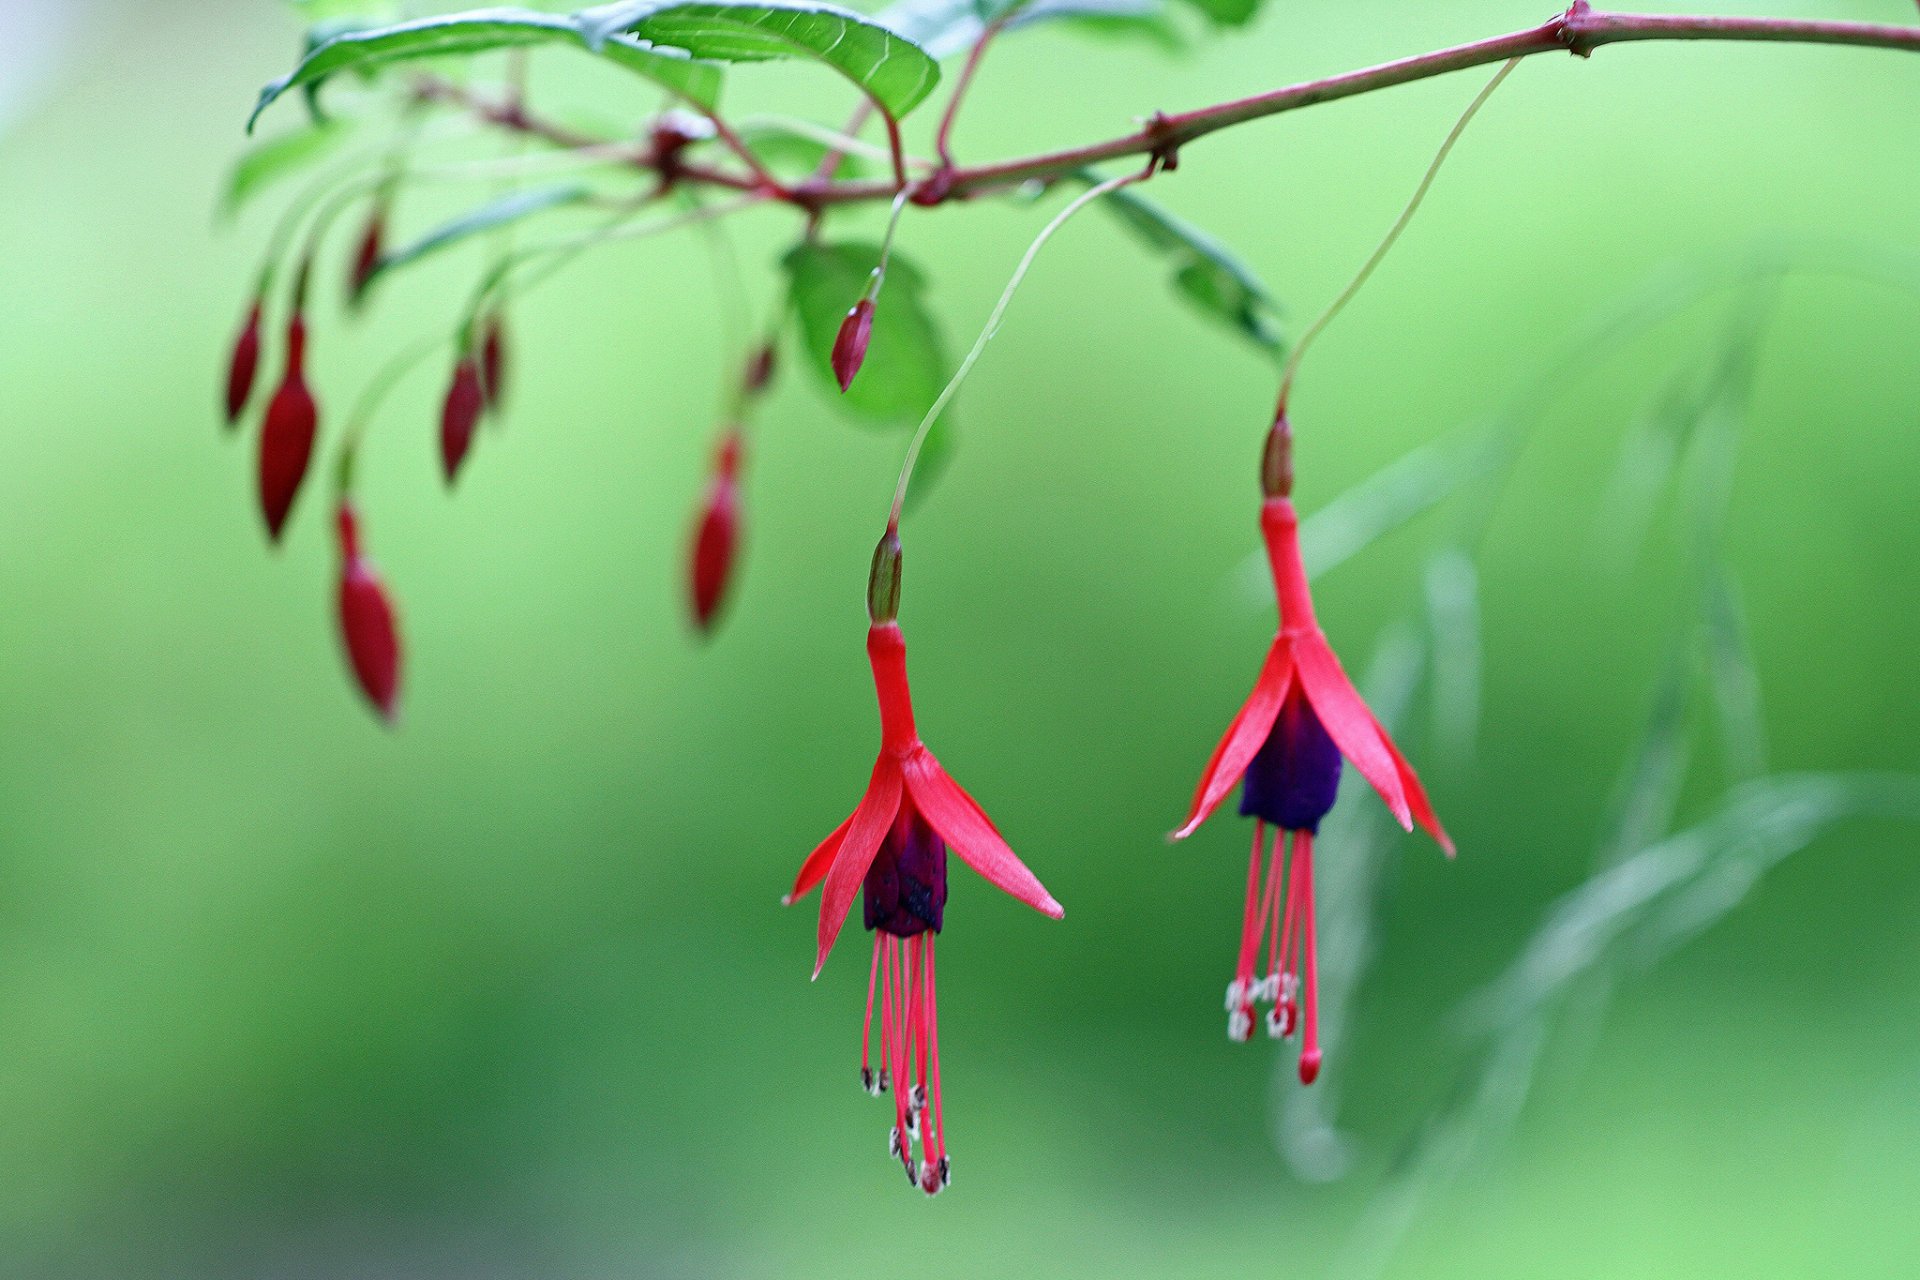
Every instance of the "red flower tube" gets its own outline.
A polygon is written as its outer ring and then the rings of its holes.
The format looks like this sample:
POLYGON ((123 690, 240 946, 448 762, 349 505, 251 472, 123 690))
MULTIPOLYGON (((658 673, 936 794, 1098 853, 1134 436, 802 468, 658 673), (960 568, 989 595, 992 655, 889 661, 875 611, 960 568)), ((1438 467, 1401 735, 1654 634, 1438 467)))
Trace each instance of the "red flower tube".
POLYGON ((716 453, 712 480, 705 495, 692 542, 689 563, 689 599, 695 626, 704 633, 712 632, 732 581, 739 548, 739 501, 738 478, 742 458, 743 440, 738 429, 726 431, 716 453))
POLYGON ((286 374, 266 412, 261 437, 258 471, 259 497, 269 536, 277 543, 306 474, 317 429, 318 407, 304 379, 306 329, 302 316, 297 310, 289 324, 286 374))
POLYGON ((824 881, 814 971, 818 977, 858 893, 863 896, 865 925, 874 935, 860 1077, 870 1094, 895 1093, 889 1154, 902 1162, 911 1183, 932 1196, 950 1183, 950 1160, 943 1127, 934 954, 947 900, 946 856, 949 849, 992 884, 1049 917, 1060 918, 1064 910, 1012 851, 981 807, 950 777, 921 740, 914 722, 902 634, 897 624, 898 542, 890 533, 876 558, 875 589, 869 594, 874 620, 866 642, 880 708, 881 747, 867 790, 856 810, 807 857, 785 902, 793 903, 824 881), (877 1005, 880 1023, 878 1071, 872 1061, 872 1028, 877 1005))
POLYGON ((362 551, 356 514, 350 502, 342 499, 337 512, 337 533, 342 563, 337 598, 339 627, 344 647, 358 685, 374 709, 389 723, 396 721, 398 713, 402 652, 395 612, 383 583, 362 551))
POLYGON ((370 215, 357 247, 350 270, 347 293, 349 304, 356 307, 364 302, 367 290, 381 262, 386 226, 385 208, 376 207, 370 215))
POLYGON ((496 312, 490 319, 486 327, 481 350, 481 388, 484 404, 483 409, 486 414, 498 414, 504 396, 508 363, 507 342, 504 317, 496 312))
POLYGON ((1274 423, 1264 468, 1262 525, 1282 623, 1252 693, 1215 749, 1200 779, 1186 821, 1173 837, 1181 840, 1194 832, 1237 785, 1241 787, 1241 813, 1255 820, 1238 962, 1226 1001, 1232 1039, 1250 1038, 1256 1003, 1270 1003, 1267 1028, 1275 1038, 1289 1037, 1303 1014, 1302 1081, 1311 1084, 1320 1069, 1313 893, 1314 836, 1335 801, 1344 760, 1352 763, 1408 831, 1416 821, 1452 856, 1454 849, 1416 775, 1352 685, 1317 622, 1298 543, 1298 521, 1292 502, 1291 434, 1284 417, 1274 423), (1268 826, 1274 831, 1263 888, 1262 864, 1268 826), (1268 956, 1264 970, 1258 963, 1263 942, 1268 956), (1283 838, 1291 836, 1292 853, 1286 859, 1283 838))

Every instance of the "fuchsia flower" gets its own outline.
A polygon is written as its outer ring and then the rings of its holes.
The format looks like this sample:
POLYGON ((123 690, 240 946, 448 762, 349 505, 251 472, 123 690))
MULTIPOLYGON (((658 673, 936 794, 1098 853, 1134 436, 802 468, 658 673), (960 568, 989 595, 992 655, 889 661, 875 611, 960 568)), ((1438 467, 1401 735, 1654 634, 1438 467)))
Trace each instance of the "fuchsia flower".
POLYGON ((374 709, 391 724, 398 714, 402 652, 395 613, 385 587, 362 550, 356 513, 351 503, 343 498, 337 510, 337 533, 341 562, 341 574, 338 591, 338 619, 344 646, 358 684, 374 709))
POLYGON ((862 297, 843 319, 831 353, 831 365, 837 381, 843 393, 849 390, 864 361, 870 340, 875 314, 875 303, 871 297, 862 297))
POLYGON ((277 543, 308 469, 318 422, 318 408, 304 378, 306 328, 302 315, 296 310, 289 324, 286 375, 266 411, 261 438, 258 468, 259 498, 270 538, 277 543))
POLYGON ((704 634, 712 631, 731 584, 739 545, 739 498, 738 479, 744 442, 738 428, 726 431, 716 452, 712 479, 706 493, 693 539, 689 563, 689 598, 695 624, 704 634))
POLYGON ((858 892, 864 896, 864 923, 875 935, 862 1049, 861 1081, 876 1096, 892 1087, 895 1102, 889 1154, 902 1161, 910 1181, 931 1196, 950 1182, 950 1161, 943 1128, 935 979, 935 939, 942 929, 947 898, 946 855, 949 847, 989 882, 1049 917, 1060 918, 1064 910, 1010 849, 980 806, 949 776, 922 742, 915 726, 897 611, 900 558, 898 538, 890 532, 876 555, 867 646, 880 708, 882 746, 866 792, 855 812, 806 858, 785 904, 795 902, 824 880, 814 976, 822 969, 858 892), (876 1074, 869 1054, 875 1002, 880 1008, 880 1065, 876 1074), (922 1148, 916 1169, 914 1143, 922 1148))
POLYGON ((1230 1037, 1241 1042, 1251 1037, 1256 1003, 1270 1003, 1267 1029, 1276 1039, 1292 1035, 1298 1012, 1305 1016, 1300 1078, 1310 1085, 1320 1070, 1313 887, 1313 839, 1336 799, 1343 759, 1352 763, 1408 831, 1416 820, 1451 857, 1454 850, 1416 775, 1352 685, 1316 620, 1298 540, 1298 520, 1290 498, 1292 486, 1291 433, 1283 415, 1269 436, 1263 474, 1262 528, 1278 598, 1281 626, 1251 695, 1221 740, 1200 779, 1187 819, 1174 838, 1190 836, 1237 785, 1241 787, 1240 813, 1255 820, 1237 969, 1226 996, 1230 1037), (1261 879, 1265 827, 1275 828, 1264 888, 1261 879), (1283 887, 1283 837, 1291 835, 1293 851, 1283 887), (1262 973, 1257 964, 1263 941, 1269 958, 1262 973))
POLYGON ((256 297, 236 339, 230 360, 226 390, 226 413, 229 426, 236 424, 251 397, 261 356, 264 300, 256 297))
POLYGON ((443 405, 440 436, 440 450, 444 475, 449 486, 453 485, 472 445, 476 427, 485 405, 484 378, 481 361, 468 353, 458 362, 443 405))

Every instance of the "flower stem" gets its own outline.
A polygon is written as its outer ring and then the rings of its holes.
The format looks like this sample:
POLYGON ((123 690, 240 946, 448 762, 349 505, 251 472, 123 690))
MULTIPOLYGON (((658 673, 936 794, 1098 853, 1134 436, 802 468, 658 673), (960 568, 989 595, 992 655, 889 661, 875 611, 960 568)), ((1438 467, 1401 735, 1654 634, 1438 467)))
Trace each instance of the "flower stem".
POLYGON ((1275 415, 1276 419, 1285 415, 1292 386, 1304 355, 1315 340, 1364 286, 1412 221, 1448 157, 1474 118, 1496 90, 1520 63, 1516 57, 1506 61, 1460 116, 1438 150, 1409 201, 1383 239, 1346 287, 1317 319, 1305 330, 1295 346, 1284 368, 1275 415))
POLYGON ((1065 206, 1042 230, 1030 245, 1015 270, 974 344, 919 425, 909 445, 900 474, 889 517, 889 529, 897 529, 915 467, 930 431, 971 371, 996 333, 1015 294, 1046 243, 1076 214, 1092 202, 1122 187, 1145 178, 1154 170, 1151 162, 1146 169, 1106 180, 1092 187, 1065 206))

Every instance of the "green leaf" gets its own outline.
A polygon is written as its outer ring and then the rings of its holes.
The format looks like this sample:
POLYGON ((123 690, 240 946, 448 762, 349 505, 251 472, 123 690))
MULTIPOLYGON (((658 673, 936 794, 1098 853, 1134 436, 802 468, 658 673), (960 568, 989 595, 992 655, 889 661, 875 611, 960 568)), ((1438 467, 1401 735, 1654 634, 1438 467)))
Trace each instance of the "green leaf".
MULTIPOLYGON (((763 121, 739 127, 739 136, 768 168, 783 179, 797 181, 814 176, 832 148, 827 142, 809 132, 774 121, 763 121)), ((831 176, 837 179, 857 177, 864 169, 861 157, 842 153, 831 176)))
POLYGON ((877 303, 867 360, 849 391, 841 395, 829 362, 833 344, 845 315, 862 294, 881 249, 867 242, 837 245, 800 244, 784 258, 809 365, 814 368, 837 401, 860 417, 891 424, 915 424, 944 388, 949 370, 939 333, 924 303, 925 277, 896 250, 892 255, 885 283, 877 303))
POLYGON ((222 201, 223 216, 235 217, 250 199, 276 182, 324 158, 347 136, 349 130, 330 123, 316 123, 256 145, 243 155, 233 168, 222 201))
POLYGON ((1032 0, 1024 5, 1015 0, 903 0, 876 15, 874 21, 917 43, 935 58, 944 58, 967 49, 979 39, 988 22, 1013 12, 1005 24, 1008 30, 1060 20, 1121 34, 1143 34, 1162 44, 1180 45, 1179 35, 1168 20, 1166 0, 1032 0))
POLYGON ((720 88, 720 69, 710 64, 650 49, 626 38, 589 37, 579 20, 520 8, 493 8, 342 33, 311 51, 289 75, 265 87, 248 125, 249 131, 267 107, 290 90, 306 87, 343 71, 367 71, 395 62, 436 56, 471 55, 501 49, 564 43, 590 50, 652 80, 698 106, 712 109, 720 88))
POLYGON ((581 15, 581 29, 590 41, 624 30, 656 44, 682 49, 697 58, 734 62, 803 58, 821 62, 846 77, 896 120, 903 117, 927 97, 941 78, 937 62, 911 40, 857 13, 827 5, 792 2, 760 3, 617 3, 581 15))
MULTIPOLYGON (((1214 238, 1137 193, 1123 188, 1110 193, 1103 202, 1144 244, 1175 262, 1174 284, 1177 291, 1204 314, 1229 325, 1258 346, 1277 357, 1285 349, 1277 321, 1278 307, 1262 283, 1231 251, 1214 238)), ((1097 176, 1081 172, 1082 181, 1097 182, 1097 176)))
POLYGON ((474 236, 510 225, 538 213, 583 201, 591 195, 591 188, 581 184, 565 184, 512 193, 481 206, 446 223, 411 243, 381 257, 369 282, 383 278, 390 272, 408 265, 474 236))

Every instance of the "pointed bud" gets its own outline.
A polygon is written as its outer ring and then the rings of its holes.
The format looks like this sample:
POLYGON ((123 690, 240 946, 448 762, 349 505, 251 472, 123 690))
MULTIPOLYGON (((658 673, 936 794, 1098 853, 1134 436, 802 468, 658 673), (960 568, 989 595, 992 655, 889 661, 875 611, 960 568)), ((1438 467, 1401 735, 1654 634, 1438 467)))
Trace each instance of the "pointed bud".
POLYGON ((485 413, 492 414, 499 412, 504 395, 508 360, 504 317, 496 312, 489 320, 481 346, 481 386, 485 413))
POLYGON ((267 409, 261 436, 258 471, 259 499, 270 537, 277 543, 307 471, 317 428, 318 408, 304 380, 305 324, 297 313, 289 325, 287 374, 267 409))
POLYGON ((731 585, 739 546, 739 503, 737 479, 741 462, 742 440, 737 430, 724 434, 715 458, 713 477, 705 496, 692 543, 689 570, 690 603, 695 626, 704 633, 712 632, 731 585))
POLYGON ((743 391, 750 396, 756 396, 764 393, 770 386, 776 370, 777 354, 774 343, 769 342, 760 348, 749 358, 743 378, 743 391))
POLYGON ((466 355, 457 365, 443 406, 440 437, 440 447, 444 473, 449 486, 454 483, 472 444, 476 426, 484 406, 481 363, 471 355, 466 355))
POLYGON ((1269 499, 1291 497, 1294 485, 1293 438, 1290 425, 1284 413, 1276 417, 1265 443, 1262 462, 1262 494, 1269 499))
POLYGON ((863 363, 871 336, 875 310, 873 299, 863 297, 847 314, 837 335, 831 355, 831 365, 837 381, 843 393, 849 389, 863 363))
POLYGON ((366 292, 381 261, 385 234, 385 210, 377 206, 371 214, 364 230, 353 260, 348 287, 348 303, 356 308, 364 302, 366 292))
POLYGON ((871 621, 876 625, 897 621, 902 587, 903 553, 897 529, 890 526, 876 548, 871 566, 868 593, 868 608, 871 621))
POLYGON ((257 374, 262 346, 261 333, 264 305, 261 299, 256 298, 236 340, 230 361, 226 393, 226 409, 228 426, 236 424, 250 399, 257 374))
POLYGON ((383 583, 360 549, 356 515, 351 504, 343 499, 337 511, 337 529, 341 558, 341 574, 338 593, 338 619, 343 643, 355 678, 370 703, 389 724, 397 717, 402 653, 395 614, 383 583))

